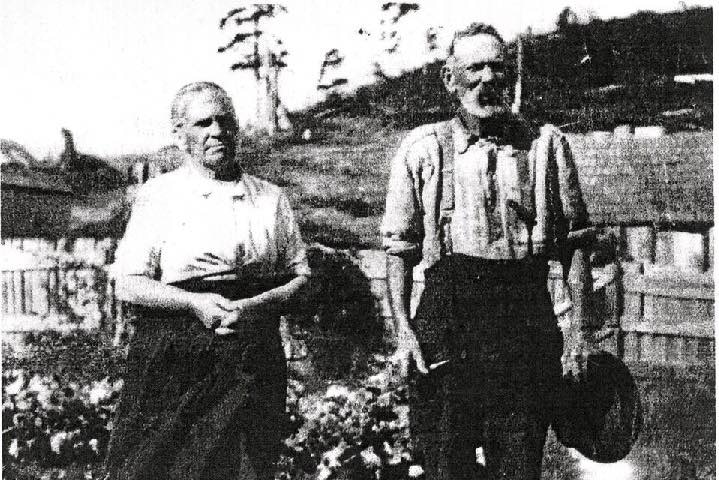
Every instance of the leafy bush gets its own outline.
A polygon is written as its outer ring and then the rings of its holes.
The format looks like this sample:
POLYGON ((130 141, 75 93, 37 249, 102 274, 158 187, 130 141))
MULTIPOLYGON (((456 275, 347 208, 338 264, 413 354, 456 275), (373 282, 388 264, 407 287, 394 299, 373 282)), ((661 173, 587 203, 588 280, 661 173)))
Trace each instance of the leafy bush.
MULTIPOLYGON (((345 383, 334 383, 319 393, 308 394, 301 383, 293 381, 288 390, 288 404, 293 431, 285 443, 285 450, 279 465, 277 477, 283 480, 314 478, 321 480, 340 478, 363 479, 390 479, 407 478, 410 472, 412 456, 409 443, 408 407, 405 387, 399 383, 386 367, 386 362, 382 362, 373 369, 374 373, 353 385, 345 383)), ((417 474, 418 466, 414 466, 412 473, 417 474)))
POLYGON ((289 317, 294 336, 305 341, 310 352, 314 370, 322 379, 337 379, 358 378, 366 374, 373 354, 385 352, 388 347, 384 322, 379 313, 369 280, 357 264, 358 260, 353 252, 324 248, 310 250, 309 262, 313 272, 308 301, 301 309, 289 317))
POLYGON ((84 385, 74 382, 65 383, 56 375, 28 375, 20 369, 3 372, 2 404, 3 436, 3 463, 39 461, 49 466, 61 466, 73 463, 93 463, 103 458, 112 426, 112 418, 118 394, 122 387, 122 379, 112 382, 107 378, 84 385))

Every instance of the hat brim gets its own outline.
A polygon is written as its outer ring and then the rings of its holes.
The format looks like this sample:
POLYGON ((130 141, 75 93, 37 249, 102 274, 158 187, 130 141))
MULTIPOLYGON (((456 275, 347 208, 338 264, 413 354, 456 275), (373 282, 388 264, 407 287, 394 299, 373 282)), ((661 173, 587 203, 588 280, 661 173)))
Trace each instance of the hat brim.
POLYGON ((554 416, 552 426, 560 442, 567 447, 575 449, 591 460, 603 463, 614 463, 626 457, 637 439, 642 425, 642 409, 637 386, 628 368, 620 359, 605 351, 601 351, 588 356, 586 376, 579 381, 572 379, 565 379, 559 393, 558 409, 554 416))

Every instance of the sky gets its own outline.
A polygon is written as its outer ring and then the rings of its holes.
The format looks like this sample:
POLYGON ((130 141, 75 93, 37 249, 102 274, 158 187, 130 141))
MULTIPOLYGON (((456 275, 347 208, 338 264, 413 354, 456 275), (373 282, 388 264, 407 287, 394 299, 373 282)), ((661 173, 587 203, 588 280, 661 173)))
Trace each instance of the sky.
MULTIPOLYGON (((228 41, 234 33, 219 29, 219 19, 229 10, 244 3, 234 0, 1 0, 0 15, 0 138, 18 141, 38 158, 57 158, 63 147, 60 128, 72 130, 78 151, 101 155, 150 152, 170 143, 169 106, 175 92, 186 83, 201 80, 215 81, 226 89, 234 101, 241 125, 252 123, 255 106, 255 88, 251 72, 232 72, 233 52, 217 53, 217 48, 228 41)), ((712 6, 712 0, 628 0, 622 1, 548 0, 537 2, 514 0, 464 0, 420 2, 420 10, 407 16, 400 26, 400 49, 393 57, 383 53, 380 39, 381 2, 353 0, 284 1, 287 11, 267 28, 287 46, 287 66, 280 75, 280 99, 287 108, 295 111, 320 99, 316 87, 322 61, 327 50, 336 47, 345 58, 342 73, 354 86, 370 81, 376 61, 390 75, 421 65, 432 55, 424 47, 425 32, 430 25, 438 29, 440 45, 445 46, 453 30, 476 20, 493 24, 507 40, 530 28, 535 32, 552 30, 561 9, 568 5, 582 18, 624 17, 641 10, 666 11, 679 10, 686 6, 712 6)))

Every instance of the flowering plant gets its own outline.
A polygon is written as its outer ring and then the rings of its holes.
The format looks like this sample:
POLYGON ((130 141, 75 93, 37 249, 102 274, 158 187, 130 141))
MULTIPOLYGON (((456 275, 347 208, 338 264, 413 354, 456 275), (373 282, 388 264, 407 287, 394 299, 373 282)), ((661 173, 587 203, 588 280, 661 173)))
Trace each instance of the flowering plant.
MULTIPOLYGON (((407 478, 410 473, 412 455, 410 450, 408 408, 405 389, 387 367, 385 360, 371 374, 354 385, 338 383, 331 384, 325 390, 312 394, 307 394, 299 382, 291 381, 288 398, 290 417, 294 430, 285 443, 285 451, 280 464, 278 479, 298 479, 311 477, 320 480, 329 480, 337 478, 368 479, 384 479, 407 478)), ((414 466, 412 474, 418 469, 414 466)))
POLYGON ((122 386, 122 379, 112 382, 107 378, 84 385, 73 382, 63 384, 57 375, 28 375, 22 370, 3 371, 2 406, 3 432, 3 462, 22 462, 37 461, 51 466, 67 465, 74 462, 85 463, 96 462, 103 457, 112 425, 112 419, 116 401, 122 386))

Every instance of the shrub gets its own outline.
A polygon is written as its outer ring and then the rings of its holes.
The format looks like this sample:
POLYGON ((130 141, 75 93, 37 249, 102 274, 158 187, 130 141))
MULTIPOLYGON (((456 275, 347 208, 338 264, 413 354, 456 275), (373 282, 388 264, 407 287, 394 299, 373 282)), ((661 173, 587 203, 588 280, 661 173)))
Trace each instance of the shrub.
POLYGON ((3 436, 3 463, 15 462, 24 463, 38 461, 49 466, 62 466, 74 463, 93 463, 103 458, 112 426, 112 418, 118 394, 122 387, 122 379, 112 382, 107 378, 82 385, 76 382, 64 383, 58 375, 27 375, 22 369, 3 372, 2 404, 3 436))
POLYGON ((302 479, 311 477, 320 480, 340 478, 363 479, 384 479, 407 478, 412 458, 409 442, 409 427, 407 397, 405 389, 386 367, 387 361, 383 361, 372 369, 374 373, 353 385, 345 383, 333 383, 324 390, 314 394, 308 394, 299 382, 291 382, 288 391, 288 405, 293 432, 285 442, 285 450, 279 465, 277 478, 284 480, 302 479))

